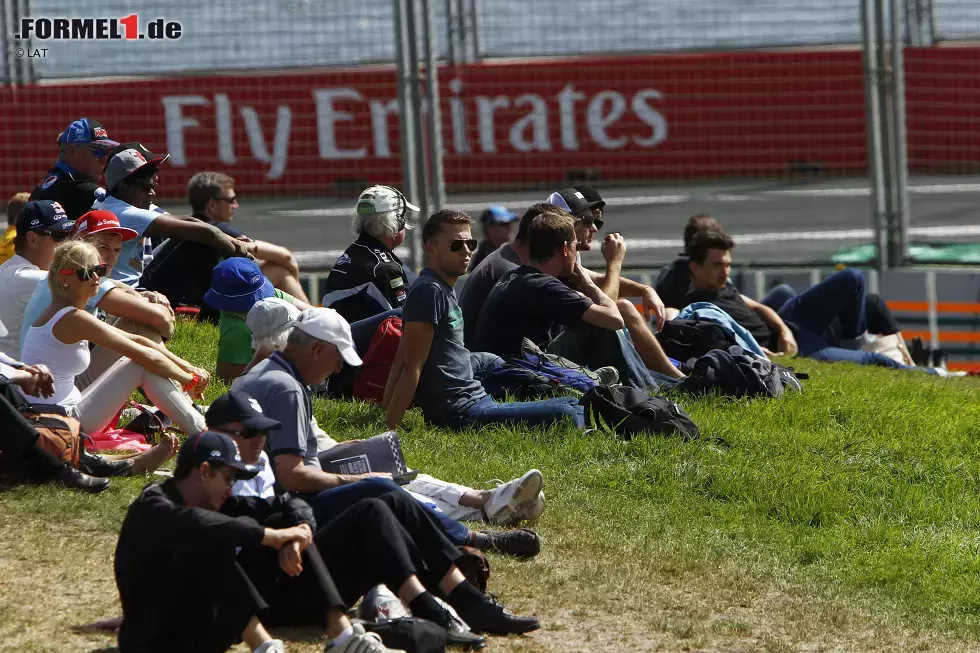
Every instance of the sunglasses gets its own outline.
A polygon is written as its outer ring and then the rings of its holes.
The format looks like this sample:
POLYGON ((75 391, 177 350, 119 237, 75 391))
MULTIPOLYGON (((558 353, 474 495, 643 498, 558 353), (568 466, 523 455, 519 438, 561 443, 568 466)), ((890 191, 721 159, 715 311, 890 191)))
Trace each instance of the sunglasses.
POLYGON ((476 250, 478 243, 477 239, 457 239, 450 241, 450 251, 456 252, 460 251, 465 245, 470 252, 472 252, 476 250))
POLYGON ((227 203, 232 204, 238 203, 237 196, 234 196, 229 198, 227 197, 216 197, 212 199, 216 199, 215 200, 227 202, 227 203))
POLYGON ((58 275, 69 276, 74 273, 81 282, 89 281, 93 276, 101 278, 106 276, 107 269, 107 265, 103 263, 98 265, 86 268, 71 270, 60 270, 58 275))
POLYGON ((40 235, 49 237, 56 242, 62 242, 66 240, 72 236, 72 232, 55 232, 47 230, 38 232, 40 235))
POLYGON ((597 214, 593 216, 583 216, 579 218, 582 222, 585 227, 590 228, 594 225, 598 229, 602 229, 604 222, 601 218, 601 213, 597 210, 593 211, 597 214))

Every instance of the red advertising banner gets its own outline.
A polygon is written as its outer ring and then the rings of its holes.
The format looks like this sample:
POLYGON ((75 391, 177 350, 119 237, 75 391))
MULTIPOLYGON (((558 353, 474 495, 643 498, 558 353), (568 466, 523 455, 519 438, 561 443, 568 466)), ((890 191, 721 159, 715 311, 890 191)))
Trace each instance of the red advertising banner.
MULTIPOLYGON (((450 189, 538 185, 585 174, 605 183, 733 177, 787 176, 797 172, 862 173, 865 169, 866 132, 860 52, 853 50, 782 51, 511 60, 439 69, 446 180, 450 189)), ((162 176, 162 195, 179 198, 191 173, 216 169, 235 176, 241 194, 329 194, 339 186, 396 183, 401 180, 395 76, 392 67, 362 67, 324 71, 238 74, 0 88, 3 121, 0 142, 0 197, 33 187, 57 158, 56 135, 73 119, 87 115, 101 121, 113 139, 137 142, 173 156, 162 176)), ((980 93, 980 48, 946 49, 908 50, 910 160, 921 166, 975 161, 980 138, 977 128, 980 93)))

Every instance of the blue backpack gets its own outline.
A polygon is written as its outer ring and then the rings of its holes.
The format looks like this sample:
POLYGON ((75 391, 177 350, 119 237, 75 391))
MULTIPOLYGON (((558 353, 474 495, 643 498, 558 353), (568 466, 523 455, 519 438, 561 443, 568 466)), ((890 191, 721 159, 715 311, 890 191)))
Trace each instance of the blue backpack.
POLYGON ((618 379, 601 379, 599 375, 589 369, 556 355, 545 353, 526 337, 522 344, 521 355, 509 358, 506 362, 490 371, 481 381, 486 391, 497 400, 502 399, 508 393, 522 400, 558 395, 569 395, 580 396, 601 383, 615 383, 618 379))

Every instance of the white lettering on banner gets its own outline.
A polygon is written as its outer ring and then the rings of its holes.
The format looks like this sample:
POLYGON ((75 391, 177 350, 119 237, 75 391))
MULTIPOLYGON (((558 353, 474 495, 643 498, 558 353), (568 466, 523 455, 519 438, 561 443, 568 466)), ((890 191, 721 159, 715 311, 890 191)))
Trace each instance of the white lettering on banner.
POLYGON ((616 138, 611 138, 606 129, 614 124, 622 117, 626 110, 626 102, 622 94, 615 91, 602 91, 592 98, 588 105, 586 114, 587 118, 586 125, 592 140, 605 149, 620 149, 626 145, 628 141, 627 137, 623 136, 616 138), (607 100, 610 105, 608 113, 604 110, 607 100))
POLYGON ((182 95, 180 96, 166 96, 162 98, 165 120, 167 144, 167 151, 171 155, 170 163, 175 166, 182 167, 187 165, 184 144, 184 128, 189 127, 199 126, 199 122, 192 118, 183 117, 183 106, 206 106, 209 102, 201 95, 182 95))
POLYGON ((556 96, 559 103, 561 141, 563 150, 575 151, 579 149, 579 144, 576 129, 575 112, 574 105, 575 101, 585 99, 585 94, 580 92, 576 92, 573 85, 569 84, 560 92, 556 96))
POLYGON ((528 104, 532 107, 531 112, 514 123, 510 131, 510 143, 515 150, 522 152, 528 152, 533 150, 542 151, 547 151, 551 149, 548 131, 547 105, 543 98, 534 94, 528 94, 518 97, 513 106, 518 107, 528 104), (529 141, 525 138, 524 133, 529 126, 532 130, 533 140, 529 141))
POLYGON ((647 101, 649 99, 663 100, 663 94, 655 89, 646 89, 638 92, 633 96, 631 104, 632 111, 645 123, 651 127, 651 135, 647 138, 634 137, 633 142, 644 147, 653 147, 666 140, 668 133, 668 123, 665 117, 658 111, 650 107, 647 101))
POLYGON ((338 148, 336 141, 336 122, 353 122, 352 114, 336 110, 334 106, 334 99, 342 99, 363 101, 362 95, 354 89, 348 88, 334 88, 332 89, 314 89, 313 94, 316 104, 319 156, 323 159, 364 159, 367 154, 366 148, 362 147, 354 150, 342 150, 338 148))
POLYGON ((271 164, 269 170, 266 174, 267 179, 279 179, 285 171, 291 127, 291 109, 286 105, 279 105, 277 112, 276 126, 273 138, 273 153, 271 157, 268 151, 257 112, 251 107, 242 107, 240 111, 245 122, 248 139, 253 158, 267 164, 271 164))
POLYGON ((221 163, 231 165, 237 162, 234 152, 232 122, 232 113, 230 100, 226 94, 217 94, 214 96, 217 133, 218 158, 221 163))
POLYGON ((465 154, 470 152, 470 148, 466 133, 466 118, 464 102, 458 96, 462 89, 462 82, 458 78, 450 81, 448 87, 453 95, 450 99, 450 109, 452 126, 454 151, 458 154, 465 154))
POLYGON ((375 156, 379 158, 391 158, 391 153, 389 138, 389 116, 393 114, 397 116, 400 112, 397 99, 393 99, 386 102, 375 100, 369 102, 371 113, 372 130, 375 156))
POLYGON ((481 150, 485 153, 492 153, 497 151, 496 144, 494 113, 497 108, 507 108, 510 103, 509 99, 505 96, 498 96, 491 98, 482 96, 478 96, 476 99, 481 150))

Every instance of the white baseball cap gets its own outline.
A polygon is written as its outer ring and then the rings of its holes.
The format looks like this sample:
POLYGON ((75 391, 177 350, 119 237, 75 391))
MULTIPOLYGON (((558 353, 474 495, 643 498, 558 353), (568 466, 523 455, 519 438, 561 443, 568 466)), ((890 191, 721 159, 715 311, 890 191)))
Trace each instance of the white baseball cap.
POLYGON ((277 297, 271 297, 256 302, 248 312, 245 320, 247 325, 255 338, 264 338, 274 336, 290 326, 295 319, 300 315, 300 310, 293 304, 277 297))
POLYGON ((319 307, 309 309, 301 313, 294 323, 294 327, 315 338, 336 345, 344 361, 353 366, 362 366, 362 361, 354 347, 350 325, 335 309, 319 307))
POLYGON ((404 208, 416 212, 420 211, 419 207, 410 203, 402 193, 393 187, 380 185, 375 185, 364 190, 359 196, 356 207, 356 212, 360 214, 382 213, 390 211, 400 211, 404 208))

